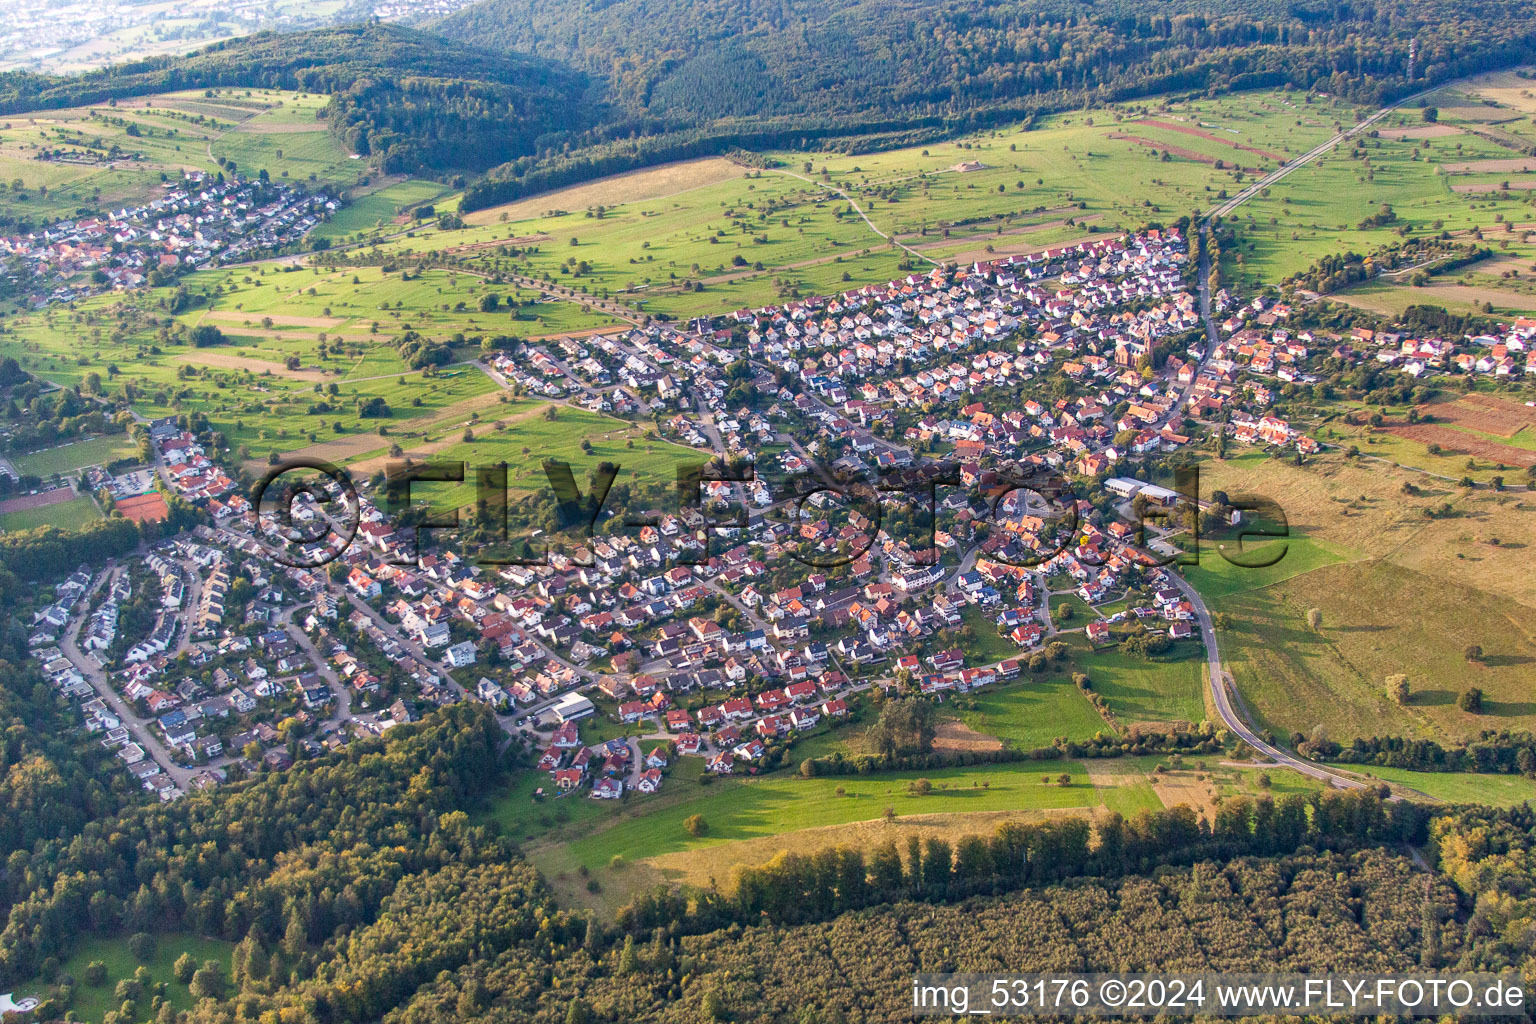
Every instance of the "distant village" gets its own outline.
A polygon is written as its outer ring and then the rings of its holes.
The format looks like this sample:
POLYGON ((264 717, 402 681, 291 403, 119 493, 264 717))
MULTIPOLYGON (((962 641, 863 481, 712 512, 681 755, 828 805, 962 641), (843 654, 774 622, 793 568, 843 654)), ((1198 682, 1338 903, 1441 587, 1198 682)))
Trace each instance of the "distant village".
POLYGON ((81 299, 100 292, 136 288, 149 283, 163 283, 186 271, 237 262, 296 242, 339 207, 340 199, 323 191, 308 191, 290 184, 192 172, 162 185, 162 195, 144 204, 109 211, 97 217, 60 221, 26 235, 0 237, 0 258, 6 258, 12 286, 20 290, 34 308, 81 299))

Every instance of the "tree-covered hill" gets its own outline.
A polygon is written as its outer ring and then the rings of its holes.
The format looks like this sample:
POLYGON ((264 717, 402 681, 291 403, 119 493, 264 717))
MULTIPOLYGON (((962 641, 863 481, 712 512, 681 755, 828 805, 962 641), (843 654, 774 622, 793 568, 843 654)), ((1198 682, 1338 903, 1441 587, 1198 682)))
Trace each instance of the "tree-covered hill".
POLYGON ((577 152, 514 162, 491 174, 503 183, 470 193, 465 205, 474 206, 646 162, 727 150, 841 139, 844 146, 876 148, 1056 110, 1155 94, 1293 85, 1374 103, 1478 70, 1536 56, 1536 29, 1519 0, 1361 0, 1351 3, 1203 0, 1067 2, 1063 0, 695 0, 484 0, 437 23, 440 32, 469 44, 566 61, 603 83, 616 112, 577 152), (1409 46, 1417 46, 1411 76, 1409 46))
POLYGON ((521 156, 557 148, 599 117, 586 99, 588 78, 555 62, 509 53, 494 53, 396 25, 377 23, 283 35, 264 33, 216 44, 186 56, 150 58, 68 78, 21 72, 0 75, 0 114, 94 104, 176 90, 239 87, 286 88, 333 94, 333 102, 324 110, 331 130, 348 146, 387 172, 476 171, 521 156))
POLYGON ((898 111, 944 113, 1043 96, 1100 99, 1174 89, 1234 88, 1290 82, 1302 88, 1321 85, 1372 100, 1408 87, 1409 44, 1419 46, 1412 83, 1439 81, 1527 51, 1536 38, 1525 4, 1503 0, 1324 3, 1251 0, 1217 3, 1201 0, 1074 2, 1063 0, 689 0, 486 0, 442 20, 439 30, 466 43, 567 61, 605 79, 626 109, 676 121, 799 114, 878 119, 898 111))

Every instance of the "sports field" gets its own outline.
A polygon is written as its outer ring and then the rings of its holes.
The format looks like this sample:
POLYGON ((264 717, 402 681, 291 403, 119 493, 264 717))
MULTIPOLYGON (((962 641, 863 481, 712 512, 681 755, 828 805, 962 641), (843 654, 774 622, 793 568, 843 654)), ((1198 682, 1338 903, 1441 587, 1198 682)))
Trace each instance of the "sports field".
POLYGON ((31 508, 0 513, 0 530, 11 532, 38 528, 44 526, 55 526, 65 530, 77 530, 101 518, 100 511, 91 497, 83 495, 57 503, 42 505, 31 508))
POLYGON ((46 478, 54 474, 67 473, 87 467, 104 465, 117 459, 136 455, 136 445, 124 434, 115 434, 74 441, 22 455, 13 456, 11 460, 19 472, 46 478))

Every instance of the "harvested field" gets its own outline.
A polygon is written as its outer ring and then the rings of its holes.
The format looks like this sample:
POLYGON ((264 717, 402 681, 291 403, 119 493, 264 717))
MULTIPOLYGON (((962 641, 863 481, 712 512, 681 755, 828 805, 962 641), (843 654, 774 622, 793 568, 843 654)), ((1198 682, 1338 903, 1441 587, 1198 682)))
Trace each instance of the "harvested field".
POLYGON ((72 500, 76 496, 70 487, 59 487, 32 495, 24 495, 0 501, 0 514, 8 513, 58 504, 72 500))
POLYGON ((940 725, 935 734, 933 748, 944 751, 973 752, 988 752, 1001 750, 1003 745, 997 738, 975 731, 963 722, 949 721, 940 725))
POLYGON ((302 134, 322 134, 326 132, 325 122, 316 122, 311 124, 299 123, 287 123, 258 120, 242 124, 233 129, 233 133, 265 135, 302 134))
POLYGON ((1463 82, 1460 91, 1482 98, 1491 99, 1503 106, 1530 113, 1536 113, 1536 98, 1533 98, 1531 80, 1519 76, 1514 69, 1486 73, 1463 82))
MULTIPOLYGON (((1495 192, 1503 190, 1503 183, 1494 183, 1493 182, 1451 185, 1452 191, 1460 193, 1476 193, 1495 192)), ((1536 189, 1536 179, 1522 179, 1508 181, 1508 188, 1513 191, 1536 189)))
POLYGON ((1151 778, 1153 790, 1166 808, 1188 805, 1207 821, 1214 821, 1219 795, 1216 787, 1211 781, 1200 781, 1192 771, 1172 771, 1152 774, 1151 778))
POLYGON ((1445 119, 1478 123, 1499 123, 1514 120, 1511 110, 1479 104, 1475 105, 1443 106, 1438 107, 1441 118, 1445 119))
MULTIPOLYGON (((1138 136, 1121 133, 1111 133, 1105 137, 1111 140, 1127 141, 1142 145, 1160 152, 1165 152, 1175 157, 1209 165, 1216 163, 1216 158, 1191 150, 1138 136)), ((1253 172, 1257 169, 1244 168, 1245 171, 1253 172)))
POLYGON ((1536 158, 1496 158, 1441 164, 1438 168, 1447 173, 1489 173, 1518 172, 1527 173, 1536 172, 1536 158))
POLYGON ((1482 439, 1464 432, 1436 424, 1404 424, 1387 427, 1390 433, 1427 445, 1436 443, 1446 454, 1459 455, 1463 454, 1490 462, 1521 467, 1536 465, 1536 451, 1531 451, 1482 439))
POLYGON ((1536 423, 1536 409, 1510 400, 1488 395, 1471 394, 1448 403, 1434 403, 1418 407, 1421 414, 1428 413, 1462 427, 1488 434, 1511 437, 1527 426, 1536 423))
POLYGON ((1196 127, 1155 119, 1140 119, 1137 123, 1166 130, 1187 134, 1266 157, 1283 163, 1288 159, 1286 155, 1236 142, 1231 139, 1196 127))
POLYGON ((257 315, 237 310, 223 310, 206 312, 203 319, 240 324, 261 324, 269 319, 274 326, 325 328, 335 327, 347 322, 345 318, 319 316, 294 316, 275 314, 265 314, 257 315))
POLYGON ((1442 124, 1429 124, 1415 127, 1391 129, 1381 129, 1378 134, 1384 138, 1400 140, 1407 139, 1418 139, 1444 137, 1459 134, 1461 130, 1454 126, 1442 124))
POLYGON ((554 208, 577 211, 599 204, 611 207, 625 203, 657 199, 744 175, 744 168, 722 157, 712 157, 675 163, 626 173, 471 213, 465 217, 466 223, 477 226, 495 223, 502 219, 514 221, 537 217, 554 208))
MULTIPOLYGON (((357 434, 333 439, 299 448, 286 454, 290 458, 316 458, 339 464, 357 456, 386 447, 390 442, 374 434, 357 434)), ((265 472, 268 465, 266 459, 254 459, 246 460, 245 467, 248 471, 258 475, 265 472)))
POLYGON ((1046 810, 1019 810, 901 815, 890 821, 876 820, 798 830, 794 832, 663 854, 642 862, 658 870, 667 881, 706 888, 713 882, 727 888, 737 865, 761 865, 788 848, 805 855, 824 848, 847 847, 870 849, 894 839, 899 849, 906 849, 909 837, 944 839, 952 844, 969 835, 991 836, 1005 822, 1028 823, 1061 816, 1093 816, 1090 807, 1046 810))

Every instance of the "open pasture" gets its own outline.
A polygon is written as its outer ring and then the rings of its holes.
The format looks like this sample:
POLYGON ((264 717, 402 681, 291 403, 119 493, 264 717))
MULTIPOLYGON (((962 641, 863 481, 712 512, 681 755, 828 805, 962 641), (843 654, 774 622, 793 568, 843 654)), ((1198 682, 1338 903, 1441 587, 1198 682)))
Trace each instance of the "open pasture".
POLYGON ((1353 119, 1355 109, 1275 91, 1164 105, 1156 101, 1045 119, 1030 128, 992 129, 947 142, 856 156, 821 152, 776 151, 767 170, 746 169, 720 161, 691 161, 622 175, 470 214, 467 228, 444 231, 433 225, 384 245, 402 258, 452 249, 488 271, 514 272, 596 295, 620 294, 632 305, 675 316, 719 312, 890 279, 927 263, 890 242, 890 238, 933 259, 972 258, 1128 228, 1209 206, 1244 177, 1235 164, 1267 167, 1328 137, 1336 121, 1353 119), (1110 137, 1118 133, 1154 137, 1158 147, 1110 137))

